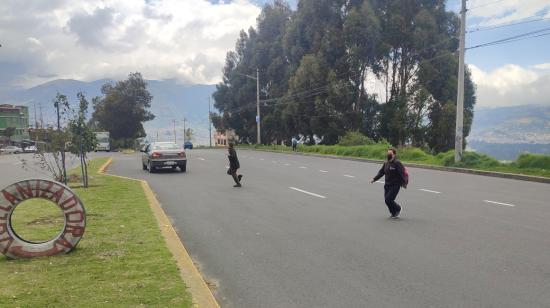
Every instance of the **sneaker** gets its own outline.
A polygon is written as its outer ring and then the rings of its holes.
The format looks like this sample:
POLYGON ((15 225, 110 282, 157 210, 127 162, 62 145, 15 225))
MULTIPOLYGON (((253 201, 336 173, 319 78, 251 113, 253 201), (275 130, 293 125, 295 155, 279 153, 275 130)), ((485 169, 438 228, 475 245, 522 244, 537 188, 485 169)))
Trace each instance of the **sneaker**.
POLYGON ((243 186, 239 183, 240 184, 236 184, 232 187, 241 187, 243 186))
POLYGON ((401 206, 399 210, 394 216, 396 216, 394 217, 398 218, 402 210, 401 206))

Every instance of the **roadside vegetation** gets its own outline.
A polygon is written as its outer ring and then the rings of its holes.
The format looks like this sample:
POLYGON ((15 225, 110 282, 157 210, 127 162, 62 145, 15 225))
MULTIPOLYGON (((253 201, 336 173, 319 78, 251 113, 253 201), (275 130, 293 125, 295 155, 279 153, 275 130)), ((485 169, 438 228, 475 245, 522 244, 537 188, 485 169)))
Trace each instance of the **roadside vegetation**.
MULTIPOLYGON (((462 161, 457 163, 454 160, 454 151, 451 150, 437 154, 432 154, 423 149, 415 147, 403 147, 398 149, 398 156, 401 161, 420 164, 462 168, 530 175, 548 177, 550 177, 550 156, 526 153, 519 156, 515 161, 509 162, 501 162, 487 155, 474 152, 464 152, 462 161)), ((298 152, 361 158, 377 160, 384 160, 386 156, 387 150, 392 145, 385 141, 375 142, 359 133, 349 133, 342 137, 337 145, 299 145, 297 149, 298 152)), ((291 152, 292 148, 288 146, 274 145, 240 145, 241 148, 251 148, 259 150, 266 150, 286 152, 291 152)))
MULTIPOLYGON (((89 187, 85 189, 80 186, 73 188, 82 200, 87 211, 87 227, 83 238, 75 250, 66 255, 25 260, 10 260, 0 255, 0 275, 3 279, 0 291, 0 307, 46 307, 67 306, 82 307, 99 306, 132 307, 142 306, 153 307, 191 307, 191 297, 179 275, 177 267, 161 235, 159 228, 146 200, 145 195, 139 182, 98 174, 97 170, 107 159, 94 159, 89 163, 90 177, 89 187)), ((40 204, 30 204, 17 210, 17 229, 26 230, 25 236, 36 236, 44 233, 54 234, 59 231, 58 211, 54 211, 50 208, 37 208, 40 204)), ((80 170, 73 170, 71 174, 77 174, 80 170)))

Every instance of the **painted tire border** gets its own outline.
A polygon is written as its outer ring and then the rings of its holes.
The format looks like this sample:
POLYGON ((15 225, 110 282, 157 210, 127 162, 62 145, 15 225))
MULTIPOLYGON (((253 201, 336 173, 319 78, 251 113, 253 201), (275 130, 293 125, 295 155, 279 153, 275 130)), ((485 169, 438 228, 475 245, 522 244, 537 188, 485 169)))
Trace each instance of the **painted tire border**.
POLYGON ((79 197, 68 187, 60 183, 54 181, 42 179, 28 179, 12 184, 0 191, 0 252, 10 258, 16 259, 49 256, 67 253, 74 249, 84 234, 86 223, 86 214, 84 206, 79 197), (27 241, 18 236, 11 226, 11 217, 14 211, 19 204, 27 200, 39 198, 47 200, 57 204, 64 214, 64 227, 54 238, 46 242, 36 243, 27 241))

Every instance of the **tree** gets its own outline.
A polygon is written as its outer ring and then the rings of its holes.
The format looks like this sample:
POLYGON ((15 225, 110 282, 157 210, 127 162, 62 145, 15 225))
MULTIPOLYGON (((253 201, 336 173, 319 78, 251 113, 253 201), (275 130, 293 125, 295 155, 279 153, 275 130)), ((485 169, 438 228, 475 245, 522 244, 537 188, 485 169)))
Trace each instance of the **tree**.
POLYGON ((15 134, 16 130, 16 128, 14 127, 7 127, 7 128, 3 130, 3 136, 5 136, 7 138, 8 142, 8 144, 11 144, 11 137, 15 134))
POLYGON ((136 138, 145 137, 145 131, 143 127, 143 122, 153 120, 155 116, 148 110, 151 106, 152 97, 147 88, 147 84, 143 79, 140 73, 130 73, 127 80, 117 82, 114 86, 108 82, 101 87, 102 97, 96 97, 92 100, 94 111, 92 116, 92 120, 96 126, 103 130, 109 131, 111 138, 115 140, 124 147, 132 147, 136 138))
POLYGON ((74 154, 79 156, 81 165, 81 170, 83 185, 86 189, 88 186, 88 167, 86 154, 94 149, 97 144, 96 136, 92 129, 87 124, 87 112, 89 104, 82 92, 78 92, 77 96, 79 103, 79 108, 78 110, 69 121, 68 126, 71 137, 71 146, 69 147, 69 151, 74 154))
MULTIPOLYGON (((446 0, 300 0, 296 11, 292 12, 282 0, 264 6, 256 27, 241 32, 234 51, 227 53, 223 79, 214 94, 215 106, 221 113, 212 119, 217 129, 234 129, 243 142, 254 141, 256 132, 255 111, 256 92, 255 81, 245 76, 252 75, 259 67, 261 87, 265 90, 261 93, 262 141, 276 144, 292 135, 306 135, 311 143, 316 135, 326 144, 333 144, 348 131, 360 131, 374 140, 386 139, 396 146, 411 144, 429 148, 435 152, 446 151, 454 146, 454 115, 456 107, 457 59, 459 19, 456 13, 446 11, 446 0), (376 80, 384 82, 385 95, 369 92, 366 81, 376 80)), ((475 88, 466 72, 464 137, 468 135, 473 117, 473 107, 475 103, 475 88)))
MULTIPOLYGON (((70 134, 65 130, 63 126, 66 122, 70 107, 66 96, 57 92, 56 98, 53 101, 57 117, 57 125, 56 129, 50 128, 41 130, 43 134, 42 138, 47 142, 45 147, 38 147, 38 151, 34 156, 38 161, 39 168, 50 174, 55 181, 67 183, 67 178, 65 157, 66 147, 70 140, 70 134)), ((22 167, 27 168, 29 167, 26 160, 22 160, 22 167)))
POLYGON ((66 159, 66 150, 67 136, 62 129, 62 118, 66 117, 67 113, 70 109, 70 106, 66 96, 58 92, 54 101, 54 107, 56 108, 57 124, 57 144, 55 144, 55 152, 60 154, 61 159, 62 177, 62 182, 67 185, 66 159))

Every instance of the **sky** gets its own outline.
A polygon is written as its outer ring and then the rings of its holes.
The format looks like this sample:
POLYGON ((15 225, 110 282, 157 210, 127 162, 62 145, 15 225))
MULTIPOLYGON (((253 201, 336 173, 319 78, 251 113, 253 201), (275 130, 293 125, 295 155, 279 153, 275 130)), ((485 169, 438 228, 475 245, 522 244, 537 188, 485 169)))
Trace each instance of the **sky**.
MULTIPOLYGON (((75 79, 87 81, 105 78, 125 78, 129 72, 141 71, 146 79, 175 79, 192 84, 210 84, 219 82, 226 53, 234 48, 239 31, 254 26, 261 7, 268 0, 208 0, 1 0, 0 8, 0 91, 21 87, 29 87, 56 79, 75 79)), ((467 50, 466 60, 476 84, 479 108, 528 104, 550 104, 550 35, 507 44, 467 50)), ((467 29, 467 47, 550 27, 550 0, 468 0, 467 29), (544 20, 481 31, 476 29, 536 19, 544 20)), ((448 0, 448 10, 459 12, 459 0, 448 0)), ((290 6, 296 7, 296 0, 290 6)))

